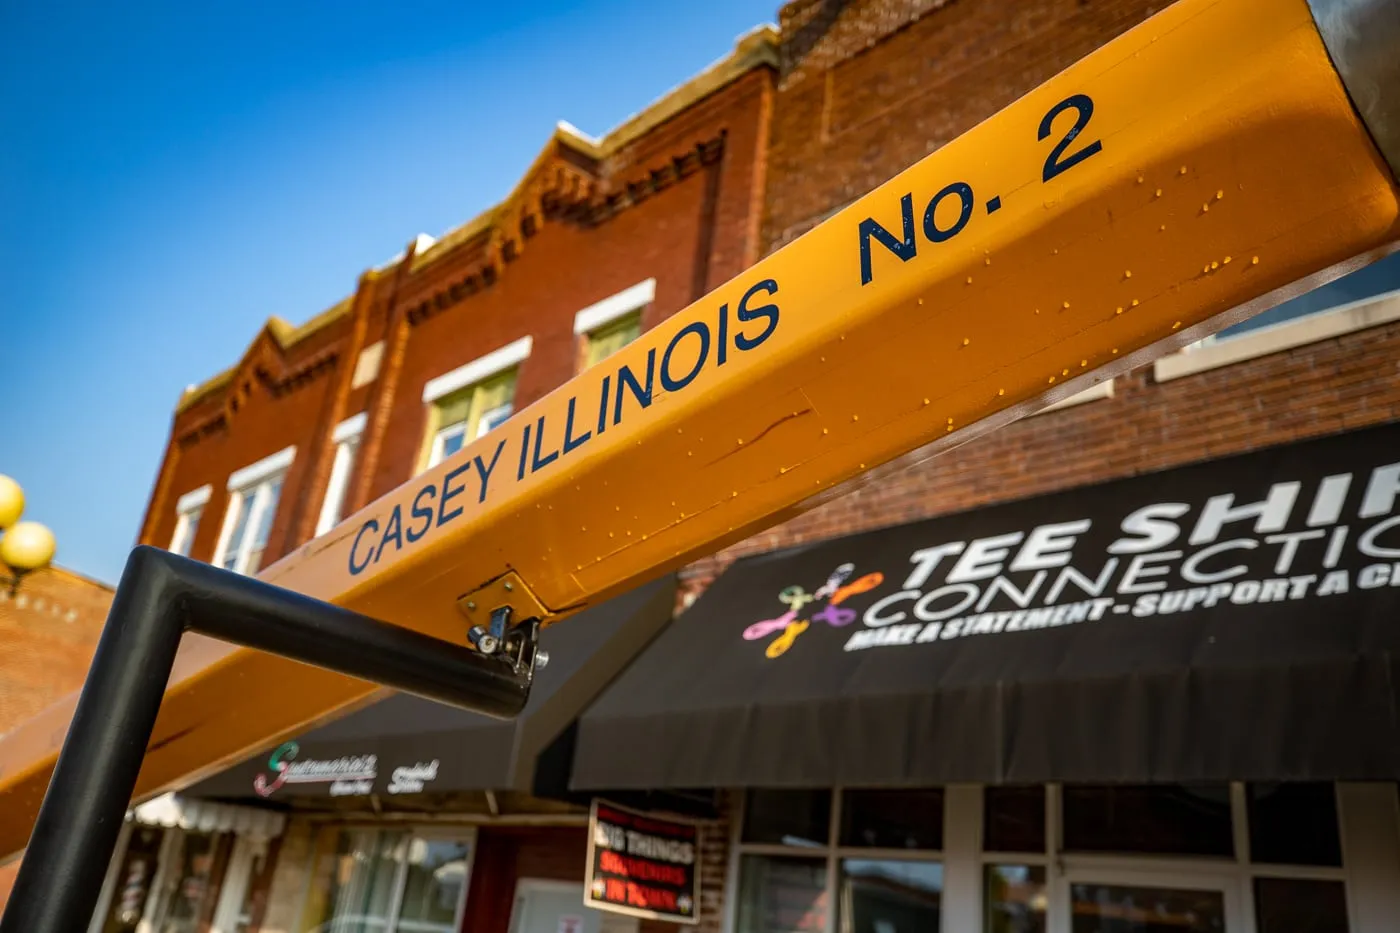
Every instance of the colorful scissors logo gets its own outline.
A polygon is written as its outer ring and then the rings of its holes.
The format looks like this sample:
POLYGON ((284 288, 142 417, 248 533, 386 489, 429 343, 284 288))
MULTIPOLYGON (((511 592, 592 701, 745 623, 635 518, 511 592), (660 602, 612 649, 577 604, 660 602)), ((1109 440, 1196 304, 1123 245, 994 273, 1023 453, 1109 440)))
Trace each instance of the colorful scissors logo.
POLYGON ((847 584, 855 568, 854 564, 846 563, 836 568, 822 587, 809 595, 801 586, 788 586, 779 593, 778 600, 790 608, 781 616, 756 622, 746 628, 743 634, 745 640, 758 640, 775 633, 781 633, 766 647, 765 656, 772 659, 784 654, 813 621, 824 622, 833 627, 842 627, 856 620, 857 612, 841 605, 848 597, 871 590, 883 583, 883 574, 878 572, 867 574, 847 584), (825 599, 825 604, 815 612, 805 613, 806 607, 825 599))

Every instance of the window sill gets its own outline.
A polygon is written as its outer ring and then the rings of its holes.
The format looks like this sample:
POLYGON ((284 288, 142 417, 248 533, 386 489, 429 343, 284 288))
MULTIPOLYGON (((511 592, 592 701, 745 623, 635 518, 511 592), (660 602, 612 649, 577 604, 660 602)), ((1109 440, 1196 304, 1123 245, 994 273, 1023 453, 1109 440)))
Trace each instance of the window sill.
POLYGON ((482 381, 524 361, 531 355, 532 337, 527 335, 488 354, 431 380, 425 384, 422 395, 423 403, 432 403, 458 390, 482 381))
POLYGON ((1032 416, 1043 414, 1076 406, 1101 399, 1113 398, 1114 394, 1113 380, 1106 380, 1061 400, 1038 411, 1032 416))
POLYGON ((1154 380, 1160 383, 1351 333, 1400 319, 1400 291, 1394 291, 1314 314, 1266 327, 1218 342, 1181 351, 1154 362, 1154 380))

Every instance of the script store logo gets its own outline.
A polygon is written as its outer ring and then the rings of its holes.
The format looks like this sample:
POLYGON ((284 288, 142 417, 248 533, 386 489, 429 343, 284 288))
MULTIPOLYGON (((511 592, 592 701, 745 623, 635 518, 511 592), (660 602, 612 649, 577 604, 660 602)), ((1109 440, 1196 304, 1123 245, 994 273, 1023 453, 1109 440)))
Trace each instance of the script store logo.
POLYGON ((327 785, 330 796, 370 795, 377 772, 377 755, 347 756, 330 760, 298 759, 299 747, 296 742, 287 742, 277 748, 268 759, 268 767, 273 774, 270 780, 267 774, 258 774, 253 781, 255 791, 265 799, 285 785, 327 785))

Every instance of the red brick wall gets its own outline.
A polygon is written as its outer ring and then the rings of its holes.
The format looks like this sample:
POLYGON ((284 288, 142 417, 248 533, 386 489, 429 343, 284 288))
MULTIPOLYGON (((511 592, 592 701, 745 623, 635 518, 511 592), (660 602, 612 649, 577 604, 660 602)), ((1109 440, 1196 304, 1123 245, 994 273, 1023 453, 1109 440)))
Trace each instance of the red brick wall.
POLYGON ((1070 488, 1400 419, 1400 323, 1388 324, 1158 384, 1149 366, 1115 382, 1115 396, 1029 418, 967 444, 882 483, 863 488, 686 568, 682 574, 682 593, 695 593, 738 556, 1070 488))
POLYGON ((213 490, 204 510, 190 554, 202 560, 213 559, 228 502, 228 475, 294 444, 298 450, 287 477, 263 562, 268 563, 294 546, 289 531, 307 505, 303 493, 317 437, 328 432, 326 402, 337 371, 354 364, 341 358, 345 325, 343 321, 322 330, 297 345, 293 354, 284 354, 269 334, 262 334, 247 353, 229 387, 175 416, 171 440, 143 530, 140 542, 166 548, 170 543, 176 524, 175 502, 180 496, 208 484, 213 490))
MULTIPOLYGON (((573 315, 588 305, 648 278, 657 279, 657 294, 642 323, 649 328, 755 262, 760 248, 757 221, 773 81, 773 69, 759 66, 695 102, 596 164, 564 147, 552 155, 564 170, 582 165, 594 186, 589 203, 604 210, 543 209, 528 230, 505 227, 515 239, 505 260, 492 259, 494 244, 481 237, 463 242, 429 263, 406 260, 362 277, 350 312, 285 350, 266 332, 246 352, 230 382, 176 414, 169 443, 140 541, 167 547, 175 530, 177 497, 207 484, 213 487, 190 556, 212 560, 228 503, 228 474, 290 445, 297 447, 264 557, 269 564, 311 536, 329 477, 334 424, 363 410, 370 416, 351 482, 347 512, 410 479, 423 444, 427 412, 421 393, 426 382, 527 334, 533 338, 532 354, 520 369, 515 405, 522 408, 573 376, 579 355, 573 315), (350 380, 362 348, 384 339, 385 353, 375 382, 352 390, 350 380)), ((552 169, 547 165, 530 184, 548 185, 552 169)))
POLYGON ((57 568, 49 568, 26 576, 19 591, 12 597, 5 586, 0 586, 0 735, 82 686, 114 593, 110 587, 57 568))
POLYGON ((587 851, 586 830, 580 827, 548 827, 532 828, 487 826, 479 831, 477 849, 473 863, 467 902, 462 928, 469 933, 505 933, 508 929, 518 880, 525 878, 573 882, 582 885, 587 851))
MULTIPOLYGON (((80 689, 84 681, 113 597, 113 588, 54 566, 26 576, 19 591, 11 597, 7 587, 0 586, 0 735, 64 697, 80 689)), ((0 868, 0 912, 7 901, 19 864, 18 858, 0 868)))
MULTIPOLYGON (((765 250, 775 249, 1162 7, 1162 0, 795 0, 782 8, 782 74, 775 94, 763 231, 765 250)), ((1400 325, 1392 324, 1157 385, 1148 367, 1117 381, 1115 397, 1030 418, 873 486, 867 486, 684 569, 680 603, 685 606, 725 565, 740 556, 1215 457, 1400 418, 1400 325)))
POLYGON ((775 100, 763 236, 767 252, 800 235, 839 207, 877 186, 1164 6, 1166 0, 848 0, 797 0, 781 9, 784 71, 775 100))

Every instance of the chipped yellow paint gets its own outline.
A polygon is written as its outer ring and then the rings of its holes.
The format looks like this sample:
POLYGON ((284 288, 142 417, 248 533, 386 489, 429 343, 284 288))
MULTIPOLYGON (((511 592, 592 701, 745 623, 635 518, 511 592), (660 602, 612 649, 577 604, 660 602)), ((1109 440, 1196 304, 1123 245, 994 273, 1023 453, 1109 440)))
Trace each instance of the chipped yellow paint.
MULTIPOLYGON (((552 622, 801 511, 857 481, 902 467, 1146 362, 1392 248, 1400 234, 1398 189, 1348 103, 1302 0, 1181 0, 932 155, 468 447, 266 570, 263 579, 459 643, 468 625, 458 601, 484 607, 526 592, 552 622), (650 358, 658 376, 649 407, 629 396, 613 418, 622 366, 644 381, 650 358), (900 251, 871 238, 866 285, 858 245, 876 223, 900 251), (1076 138, 1056 149, 1084 104, 1093 109, 1076 138)), ((193 637, 182 651, 138 786, 141 798, 188 783, 376 697, 371 685, 193 637)), ((0 738, 0 854, 22 847, 72 710, 70 700, 0 738)))

